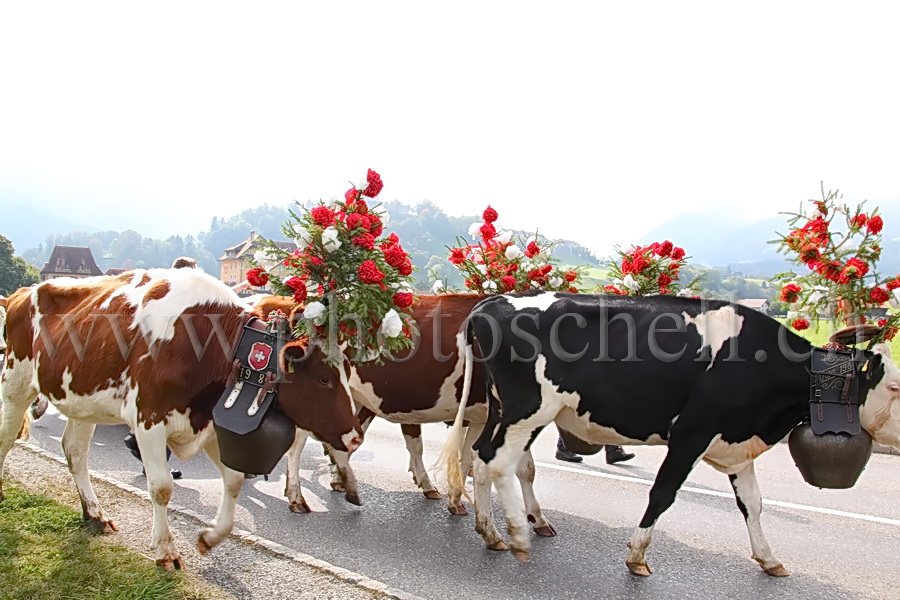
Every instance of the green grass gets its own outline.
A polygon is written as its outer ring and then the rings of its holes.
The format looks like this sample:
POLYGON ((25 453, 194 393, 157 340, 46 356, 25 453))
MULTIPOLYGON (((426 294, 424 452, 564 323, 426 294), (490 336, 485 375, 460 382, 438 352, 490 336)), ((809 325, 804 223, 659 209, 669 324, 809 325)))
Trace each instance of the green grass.
POLYGON ((201 598, 186 591, 181 573, 165 573, 151 561, 122 547, 103 542, 83 527, 81 514, 46 497, 27 493, 6 480, 4 484, 5 501, 0 504, 0 599, 5 600, 160 600, 187 600, 201 598))

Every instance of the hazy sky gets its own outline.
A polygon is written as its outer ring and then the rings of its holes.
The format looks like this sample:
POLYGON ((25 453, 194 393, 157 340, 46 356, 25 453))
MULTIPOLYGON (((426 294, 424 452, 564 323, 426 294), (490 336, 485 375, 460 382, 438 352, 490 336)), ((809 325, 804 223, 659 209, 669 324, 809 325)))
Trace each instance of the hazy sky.
POLYGON ((118 228, 133 228, 152 236, 205 229, 212 214, 228 216, 246 207, 339 195, 370 166, 386 181, 382 198, 414 203, 427 198, 454 215, 479 213, 490 202, 501 214, 500 224, 573 239, 604 253, 615 243, 630 243, 666 217, 690 210, 719 208, 748 218, 769 216, 817 195, 820 179, 852 199, 900 199, 900 7, 897 3, 693 2, 481 2, 150 2, 5 2, 0 9, 0 189, 18 190, 0 197, 6 207, 23 198, 83 221, 95 210, 114 214, 118 228))

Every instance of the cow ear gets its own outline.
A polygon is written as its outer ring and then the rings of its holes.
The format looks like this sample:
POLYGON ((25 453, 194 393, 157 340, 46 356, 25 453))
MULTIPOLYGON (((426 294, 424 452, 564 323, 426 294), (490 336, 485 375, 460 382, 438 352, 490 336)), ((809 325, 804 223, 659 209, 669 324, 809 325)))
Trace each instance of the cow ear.
POLYGON ((309 355, 308 344, 304 341, 292 341, 285 344, 281 352, 280 359, 280 367, 283 373, 293 373, 295 369, 295 365, 305 360, 309 355))
POLYGON ((882 355, 878 353, 873 353, 866 363, 863 365, 862 369, 865 379, 867 387, 872 389, 880 382, 884 375, 885 368, 883 362, 882 355))

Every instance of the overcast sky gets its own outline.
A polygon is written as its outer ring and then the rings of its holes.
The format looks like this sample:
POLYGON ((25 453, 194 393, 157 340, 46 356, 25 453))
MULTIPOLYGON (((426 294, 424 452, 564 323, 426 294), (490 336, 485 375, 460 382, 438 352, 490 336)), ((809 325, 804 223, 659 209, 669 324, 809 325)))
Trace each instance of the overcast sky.
POLYGON ((150 2, 5 2, 0 9, 0 186, 3 206, 25 197, 51 210, 85 220, 93 210, 114 213, 118 228, 133 228, 150 235, 194 232, 206 228, 211 214, 229 216, 246 207, 339 195, 370 166, 386 181, 382 199, 414 203, 427 198, 454 215, 479 213, 490 202, 500 213, 500 224, 574 239, 603 254, 615 243, 628 244, 668 217, 689 210, 723 210, 750 218, 770 216, 818 194, 820 180, 845 192, 847 199, 900 199, 900 4, 759 2, 481 2, 150 2))

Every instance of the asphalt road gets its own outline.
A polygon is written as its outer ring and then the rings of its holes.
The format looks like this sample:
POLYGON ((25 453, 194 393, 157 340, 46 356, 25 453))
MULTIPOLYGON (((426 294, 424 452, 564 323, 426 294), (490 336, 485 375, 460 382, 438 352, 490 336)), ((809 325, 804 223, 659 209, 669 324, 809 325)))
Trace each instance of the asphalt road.
MULTIPOLYGON (((814 489, 803 482, 784 444, 758 459, 757 469, 764 497, 771 502, 764 508, 763 525, 773 550, 792 574, 789 578, 769 578, 751 558, 747 531, 725 476, 700 464, 672 507, 659 521, 647 556, 655 574, 648 578, 633 578, 624 564, 626 544, 645 507, 647 490, 666 448, 637 447, 637 458, 621 466, 607 466, 599 454, 579 466, 553 459, 554 433, 546 430, 536 442, 534 452, 538 465, 536 493, 559 535, 554 538, 534 538, 533 562, 519 565, 510 554, 487 551, 474 529, 474 516, 451 517, 443 501, 430 501, 420 494, 407 471, 407 457, 398 426, 376 420, 353 463, 361 485, 362 507, 350 505, 330 489, 327 463, 317 442, 308 442, 301 469, 304 493, 314 514, 292 515, 283 497, 284 460, 270 480, 248 480, 239 501, 235 524, 286 546, 426 598, 502 599, 689 598, 894 599, 900 598, 900 456, 874 455, 856 488, 839 491, 814 489)), ((91 452, 90 469, 141 488, 146 487, 139 466, 121 443, 125 427, 98 426, 91 452)), ((213 517, 221 495, 217 472, 204 456, 183 464, 173 458, 171 465, 183 469, 186 478, 176 482, 175 502, 213 517)), ((51 410, 32 426, 32 441, 57 455, 64 421, 51 410)), ((426 464, 433 464, 446 433, 444 425, 425 426, 426 464)), ((505 529, 502 513, 495 502, 498 527, 505 529)))

